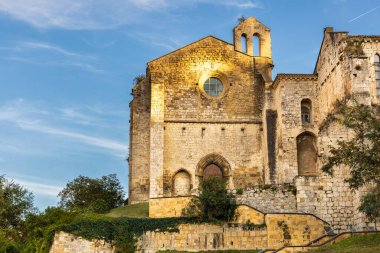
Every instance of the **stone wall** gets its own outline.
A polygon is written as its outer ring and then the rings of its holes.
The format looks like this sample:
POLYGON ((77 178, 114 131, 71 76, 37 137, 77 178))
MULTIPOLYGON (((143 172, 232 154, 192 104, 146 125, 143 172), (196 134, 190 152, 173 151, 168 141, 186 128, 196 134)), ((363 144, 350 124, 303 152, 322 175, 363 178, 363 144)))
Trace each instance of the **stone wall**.
POLYGON ((292 183, 294 178, 298 175, 297 142, 297 137, 304 133, 308 133, 313 136, 317 136, 318 130, 317 118, 318 110, 317 92, 316 87, 317 75, 312 75, 283 74, 278 75, 273 85, 274 89, 275 99, 274 103, 278 112, 278 117, 276 159, 276 181, 279 183, 292 183), (302 123, 301 118, 301 102, 305 99, 311 100, 311 106, 310 123, 302 123))
POLYGON ((235 214, 235 222, 243 224, 246 223, 252 223, 257 225, 260 224, 264 224, 265 222, 265 214, 249 206, 245 205, 239 205, 236 210, 235 214))
POLYGON ((240 226, 233 226, 231 227, 227 225, 223 226, 208 224, 183 224, 179 226, 180 231, 179 233, 159 232, 146 232, 139 240, 138 244, 139 252, 150 253, 154 253, 160 250, 194 251, 218 250, 237 249, 235 250, 256 249, 262 249, 267 247, 267 232, 265 228, 245 230, 240 226))
POLYGON ((190 174, 192 193, 196 193, 200 183, 202 171, 197 171, 197 169, 203 170, 205 168, 197 168, 199 162, 208 155, 215 154, 224 158, 229 165, 230 171, 226 171, 225 177, 229 179, 229 186, 231 189, 251 187, 263 183, 263 161, 261 149, 261 133, 259 124, 237 123, 229 123, 227 122, 223 124, 217 123, 165 123, 164 138, 164 196, 173 196, 173 178, 178 171, 185 170, 190 174))
POLYGON ((188 196, 189 197, 177 197, 169 198, 171 197, 163 198, 149 199, 149 217, 152 218, 176 217, 180 217, 182 214, 182 210, 187 207, 190 202, 192 197, 188 196))
MULTIPOLYGON (((196 167, 199 161, 207 155, 216 153, 228 161, 231 168, 228 175, 222 175, 230 179, 229 186, 233 188, 248 187, 262 183, 264 179, 264 168, 262 146, 262 112, 264 104, 264 81, 256 69, 252 56, 236 51, 233 45, 210 36, 198 41, 148 63, 148 70, 151 86, 151 102, 150 147, 150 198, 173 196, 173 177, 180 170, 184 170, 190 173, 192 190, 196 191, 199 183, 199 179, 196 174, 196 167), (203 84, 209 77, 215 77, 221 80, 223 84, 223 91, 220 97, 211 97, 204 91, 203 84)), ((269 68, 271 62, 271 58, 262 58, 259 69, 269 68)))
POLYGON ((77 236, 63 232, 60 232, 55 234, 53 243, 49 252, 50 253, 108 253, 113 253, 114 249, 112 245, 101 240, 97 240, 89 241, 77 236))
POLYGON ((130 144, 129 148, 130 152, 128 157, 129 163, 129 190, 128 199, 130 204, 149 200, 149 157, 150 153, 149 149, 150 145, 150 88, 148 80, 142 80, 133 88, 132 93, 134 97, 133 101, 130 104, 130 144))
POLYGON ((243 190, 243 194, 237 195, 237 199, 238 203, 245 204, 250 206, 260 211, 265 213, 276 212, 297 212, 296 190, 295 186, 291 185, 264 185, 262 186, 258 186, 254 188, 243 190))
MULTIPOLYGON (((137 252, 154 253, 160 250, 194 251, 213 250, 244 250, 274 248, 278 248, 284 245, 298 245, 307 243, 316 238, 324 234, 324 230, 325 222, 311 215, 301 214, 263 214, 253 209, 246 206, 240 206, 238 209, 241 217, 245 219, 244 223, 226 223, 222 225, 210 224, 205 223, 199 224, 179 224, 179 232, 167 232, 147 231, 139 238, 136 245, 137 252), (247 224, 248 220, 251 224, 255 220, 257 225, 264 220, 266 225, 258 227, 247 224)), ((92 252, 103 253, 113 253, 113 247, 109 244, 99 240, 88 241, 76 236, 71 235, 63 232, 59 232, 55 236, 50 253, 70 253, 75 252, 88 253, 92 252)))
POLYGON ((285 245, 302 245, 307 243, 319 237, 325 233, 324 226, 328 225, 327 223, 320 219, 311 215, 303 214, 267 214, 265 217, 265 222, 267 226, 268 236, 268 248, 275 249, 285 245))

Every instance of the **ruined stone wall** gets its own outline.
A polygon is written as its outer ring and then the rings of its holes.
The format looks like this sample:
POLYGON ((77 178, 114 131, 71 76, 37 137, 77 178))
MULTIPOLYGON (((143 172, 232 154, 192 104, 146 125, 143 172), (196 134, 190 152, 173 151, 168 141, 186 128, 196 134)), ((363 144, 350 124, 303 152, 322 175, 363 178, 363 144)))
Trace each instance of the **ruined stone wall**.
POLYGON ((243 194, 237 196, 237 202, 239 203, 248 205, 262 212, 267 213, 276 212, 280 213, 289 212, 297 212, 296 189, 293 185, 264 185, 262 186, 256 187, 243 191, 243 194))
MULTIPOLYGON (((324 234, 324 230, 325 222, 311 215, 301 214, 263 214, 250 208, 246 208, 239 206, 242 217, 249 218, 249 222, 256 219, 257 223, 264 221, 266 225, 262 226, 254 226, 250 223, 231 223, 219 225, 203 223, 199 224, 179 224, 179 232, 168 232, 148 231, 138 238, 136 246, 136 252, 153 253, 162 250, 193 251, 222 250, 247 250, 273 248, 278 248, 284 245, 296 245, 305 244, 318 237, 324 234)), ((65 253, 78 252, 85 253, 89 252, 106 253, 113 253, 114 249, 111 245, 100 240, 87 241, 77 236, 62 232, 59 232, 55 235, 53 244, 49 253, 65 253)))
POLYGON ((278 183, 292 183, 294 178, 298 175, 297 148, 297 136, 303 133, 308 132, 317 137, 318 127, 317 123, 318 105, 316 85, 317 77, 314 75, 299 75, 283 74, 282 76, 278 76, 274 84, 275 86, 275 103, 277 107, 278 115, 277 144, 277 150, 276 175, 278 183), (301 120, 301 101, 308 98, 311 102, 311 118, 310 123, 303 124, 301 120))
POLYGON ((208 224, 183 224, 179 226, 180 232, 178 233, 160 232, 147 232, 139 239, 138 244, 139 252, 150 253, 154 253, 160 250, 194 251, 223 250, 233 249, 237 250, 258 249, 266 248, 267 242, 267 232, 265 228, 260 228, 249 230, 244 230, 241 226, 235 227, 223 226, 208 224))
POLYGON ((64 232, 60 232, 55 234, 53 243, 50 249, 49 253, 72 253, 76 252, 85 253, 113 253, 114 249, 112 245, 102 240, 96 240, 90 241, 74 235, 64 232))
POLYGON ((374 58, 375 54, 376 54, 380 55, 380 36, 377 36, 377 38, 370 39, 368 38, 362 38, 363 41, 362 46, 364 53, 367 57, 367 66, 361 67, 361 69, 356 71, 361 71, 365 70, 362 75, 366 75, 367 76, 366 83, 368 83, 369 89, 370 90, 371 102, 373 104, 380 104, 380 102, 376 95, 376 80, 375 75, 374 58))
MULTIPOLYGON (((326 32, 317 69, 318 73, 318 102, 319 106, 318 119, 318 147, 320 156, 318 160, 318 169, 322 166, 329 153, 330 147, 336 145, 337 141, 351 138, 350 132, 339 124, 326 121, 328 114, 332 112, 336 100, 343 99, 352 94, 358 95, 359 102, 369 105, 376 102, 376 96, 373 61, 373 57, 379 48, 379 43, 369 38, 349 36, 345 33, 336 33, 326 32)), ((298 209, 315 214, 329 222, 332 226, 347 229, 354 227, 360 229, 369 224, 363 216, 357 209, 360 203, 361 192, 353 193, 344 181, 350 175, 348 167, 340 166, 335 169, 334 178, 322 173, 316 178, 300 177, 295 180, 297 188, 297 201, 298 209)))
POLYGON ((212 37, 208 37, 165 56, 148 63, 152 86, 151 143, 151 160, 150 171, 151 197, 172 196, 173 192, 173 178, 176 172, 182 169, 187 171, 191 177, 192 189, 197 189, 200 180, 196 175, 196 166, 201 159, 211 153, 215 153, 226 159, 232 169, 229 173, 230 187, 241 188, 258 184, 263 181, 263 162, 261 146, 262 132, 261 125, 264 94, 264 84, 258 81, 254 74, 253 57, 235 51, 232 45, 212 37), (213 98, 207 95, 203 89, 203 84, 210 77, 217 77, 223 82, 223 94, 219 97, 213 98))
POLYGON ((255 209, 250 206, 242 204, 237 207, 235 213, 235 222, 243 224, 250 223, 256 224, 257 225, 266 223, 265 222, 265 214, 255 209))
POLYGON ((190 202, 192 197, 165 197, 167 198, 162 198, 150 199, 149 202, 149 217, 152 218, 156 218, 177 217, 181 217, 182 215, 182 210, 187 207, 190 202))
POLYGON ((333 109, 334 104, 337 99, 341 99, 350 93, 350 81, 351 75, 350 70, 344 59, 344 47, 343 43, 347 36, 347 32, 333 32, 331 28, 325 29, 325 34, 316 69, 318 76, 318 81, 317 85, 319 110, 318 115, 318 122, 323 121, 326 117, 333 109))
POLYGON ((263 161, 261 150, 261 136, 260 125, 256 124, 230 124, 206 123, 200 124, 192 123, 166 123, 164 133, 164 159, 165 163, 164 168, 164 191, 166 196, 172 196, 173 192, 173 178, 178 171, 184 169, 190 174, 191 178, 192 192, 195 193, 199 186, 200 178, 197 173, 197 165, 200 160, 207 155, 215 153, 225 158, 228 162, 231 168, 229 172, 229 184, 230 188, 247 188, 262 183, 263 161))
MULTIPOLYGON (((220 120, 224 121, 231 120, 261 120, 261 115, 263 103, 263 85, 254 82, 254 69, 253 58, 245 54, 235 51, 232 45, 210 36, 178 50, 166 56, 157 59, 147 64, 151 73, 155 73, 156 77, 160 74, 159 78, 164 78, 158 82, 164 82, 164 90, 165 110, 164 115, 166 120, 208 121, 213 120, 215 121, 220 120), (203 90, 203 82, 210 77, 217 77, 222 81, 224 88, 222 97, 213 98, 209 97, 203 90)), ((156 78, 152 76, 152 82, 157 82, 156 78)))
POLYGON ((132 91, 134 98, 130 104, 130 130, 129 165, 129 195, 128 197, 129 203, 135 203, 149 200, 149 166, 150 144, 150 89, 149 80, 143 80, 134 87, 132 91))
POLYGON ((310 215, 300 214, 267 214, 265 217, 265 222, 267 226, 268 236, 268 248, 273 249, 279 248, 284 245, 303 245, 319 237, 325 233, 324 228, 328 224, 322 220, 310 215))

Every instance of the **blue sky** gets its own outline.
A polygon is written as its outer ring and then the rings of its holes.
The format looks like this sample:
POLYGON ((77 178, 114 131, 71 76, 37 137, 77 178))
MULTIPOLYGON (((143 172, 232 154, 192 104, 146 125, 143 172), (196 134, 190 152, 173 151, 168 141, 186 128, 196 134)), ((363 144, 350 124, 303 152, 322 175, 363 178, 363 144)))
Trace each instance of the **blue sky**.
POLYGON ((271 29, 273 57, 276 73, 312 73, 323 34, 323 28, 329 26, 355 34, 380 34, 380 0, 368 0, 364 1, 350 0, 212 0, 58 0, 0 0, 0 173, 23 185, 34 193, 36 205, 41 209, 49 205, 56 205, 58 201, 56 196, 68 181, 80 175, 95 177, 116 173, 127 192, 128 176, 128 166, 125 160, 128 153, 129 131, 129 111, 130 93, 134 77, 145 72, 146 62, 208 35, 213 35, 232 43, 232 30, 240 16, 254 16, 271 29))

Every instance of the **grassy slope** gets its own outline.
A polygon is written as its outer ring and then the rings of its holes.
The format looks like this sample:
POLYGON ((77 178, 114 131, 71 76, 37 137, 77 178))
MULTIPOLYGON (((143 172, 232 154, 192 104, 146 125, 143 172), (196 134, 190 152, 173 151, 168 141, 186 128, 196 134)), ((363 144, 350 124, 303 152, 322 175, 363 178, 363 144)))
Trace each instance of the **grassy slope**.
POLYGON ((137 203, 139 204, 134 204, 116 208, 111 210, 110 212, 106 214, 107 217, 116 218, 121 217, 140 218, 147 218, 149 213, 149 207, 148 203, 137 203))
POLYGON ((367 235, 354 236, 343 240, 342 241, 332 245, 324 246, 317 250, 312 251, 310 252, 317 253, 373 253, 380 252, 380 234, 371 234, 367 235))

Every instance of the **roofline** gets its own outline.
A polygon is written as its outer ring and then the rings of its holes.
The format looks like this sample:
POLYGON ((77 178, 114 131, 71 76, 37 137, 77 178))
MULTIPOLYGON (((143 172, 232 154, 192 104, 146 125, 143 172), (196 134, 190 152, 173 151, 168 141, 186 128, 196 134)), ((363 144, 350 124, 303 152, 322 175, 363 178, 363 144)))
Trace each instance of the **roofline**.
POLYGON ((158 57, 146 63, 148 64, 152 62, 162 58, 168 55, 178 51, 194 44, 207 38, 211 38, 210 37, 220 41, 226 44, 233 46, 234 45, 230 43, 216 37, 211 35, 207 35, 209 36, 206 36, 191 43, 181 47, 175 50, 158 57))
MULTIPOLYGON (((202 38, 191 43, 181 47, 173 51, 167 53, 148 62, 147 61, 147 65, 166 56, 183 49, 185 48, 201 41, 208 38, 212 38, 224 43, 233 47, 234 47, 234 44, 230 43, 226 41, 216 37, 212 35, 209 35, 202 38)), ((234 51, 250 57, 256 57, 254 56, 248 55, 248 54, 234 49, 234 51)))
POLYGON ((312 74, 294 73, 278 73, 275 78, 275 79, 272 84, 272 88, 276 88, 279 82, 283 80, 316 80, 318 79, 318 75, 316 74, 312 74))
POLYGON ((349 35, 347 38, 347 40, 354 39, 371 39, 380 40, 380 35, 349 35))
POLYGON ((316 74, 317 74, 317 67, 319 60, 322 49, 323 44, 325 40, 326 34, 329 33, 344 33, 348 34, 348 32, 346 31, 335 31, 334 32, 333 27, 326 27, 324 30, 324 34, 320 47, 319 51, 315 65, 313 73, 316 74))

